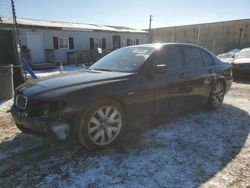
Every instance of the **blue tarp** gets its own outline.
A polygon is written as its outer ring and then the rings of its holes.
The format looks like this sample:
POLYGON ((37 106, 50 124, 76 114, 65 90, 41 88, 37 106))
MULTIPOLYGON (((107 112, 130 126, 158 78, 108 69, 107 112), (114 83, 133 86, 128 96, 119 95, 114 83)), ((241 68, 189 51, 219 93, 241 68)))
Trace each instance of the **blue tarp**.
POLYGON ((26 71, 31 75, 33 79, 37 79, 37 77, 30 66, 25 58, 22 58, 22 63, 25 70, 26 71))

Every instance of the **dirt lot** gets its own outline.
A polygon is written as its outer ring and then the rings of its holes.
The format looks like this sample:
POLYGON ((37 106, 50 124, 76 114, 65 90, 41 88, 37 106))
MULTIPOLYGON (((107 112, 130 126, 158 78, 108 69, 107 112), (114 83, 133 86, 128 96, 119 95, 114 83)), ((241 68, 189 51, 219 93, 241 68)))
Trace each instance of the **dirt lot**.
POLYGON ((250 82, 245 82, 241 83, 234 83, 232 88, 226 97, 222 108, 214 112, 202 111, 194 113, 185 114, 173 120, 155 128, 139 133, 131 133, 129 138, 115 148, 100 152, 89 152, 80 147, 73 147, 66 143, 51 145, 39 138, 20 133, 15 127, 9 113, 5 113, 11 105, 13 101, 0 102, 0 187, 104 187, 108 187, 112 186, 117 187, 250 187, 250 138, 249 134, 250 128, 250 82))

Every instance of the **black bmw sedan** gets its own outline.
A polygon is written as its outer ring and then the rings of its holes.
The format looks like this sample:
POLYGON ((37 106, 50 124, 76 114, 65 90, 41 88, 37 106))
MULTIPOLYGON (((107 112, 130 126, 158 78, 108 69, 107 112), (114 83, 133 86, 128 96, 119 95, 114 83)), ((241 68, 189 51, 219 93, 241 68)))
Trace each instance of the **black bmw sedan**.
MULTIPOLYGON (((33 81, 25 83, 16 89, 14 103, 11 110, 12 115, 18 128, 25 133, 30 133, 40 135, 48 135, 63 139, 75 139, 82 145, 91 149, 103 149, 111 146, 121 139, 121 136, 129 126, 132 129, 133 121, 146 120, 155 120, 163 116, 169 116, 198 107, 205 106, 210 109, 214 110, 218 108, 222 105, 224 96, 229 89, 232 83, 232 75, 230 66, 222 62, 213 54, 206 49, 200 46, 190 44, 170 43, 163 44, 149 44, 126 47, 116 50, 101 59, 87 69, 33 81)), ((138 124, 142 126, 145 124, 138 124)))

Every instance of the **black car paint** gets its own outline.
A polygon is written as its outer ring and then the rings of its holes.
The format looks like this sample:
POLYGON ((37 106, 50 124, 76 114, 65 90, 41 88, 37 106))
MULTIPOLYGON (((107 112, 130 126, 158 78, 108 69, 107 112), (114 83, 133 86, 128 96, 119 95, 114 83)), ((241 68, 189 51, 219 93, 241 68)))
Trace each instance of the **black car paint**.
POLYGON ((11 111, 15 120, 19 125, 35 121, 37 125, 46 125, 48 131, 50 126, 53 122, 62 121, 66 121, 70 123, 72 128, 79 121, 81 113, 89 107, 94 102, 106 98, 111 98, 118 101, 124 109, 128 119, 134 122, 144 119, 153 119, 162 115, 166 115, 170 116, 175 113, 192 108, 195 106, 201 106, 205 104, 213 84, 219 79, 222 79, 225 84, 227 90, 230 88, 232 81, 230 66, 221 62, 217 57, 205 49, 196 45, 184 44, 174 44, 162 45, 167 47, 177 45, 181 47, 194 47, 205 51, 210 54, 214 61, 214 66, 207 67, 203 67, 199 70, 187 70, 184 56, 183 58, 183 65, 184 69, 179 71, 167 71, 166 73, 156 74, 149 71, 147 67, 154 63, 150 57, 143 66, 137 73, 111 72, 105 71, 85 70, 69 73, 40 80, 29 82, 17 88, 16 95, 25 95, 28 99, 28 103, 27 110, 20 110, 14 104, 11 111), (46 117, 41 114, 37 117, 23 117, 22 114, 29 110, 30 106, 34 101, 39 101, 37 107, 42 109, 44 104, 50 105, 56 101, 57 108, 46 117))
POLYGON ((239 51, 239 52, 235 57, 232 62, 232 70, 234 78, 244 77, 246 78, 250 78, 250 48, 243 48, 243 49, 239 51))
POLYGON ((243 77, 250 78, 250 58, 242 59, 244 58, 235 58, 232 63, 232 69, 234 78, 235 77, 243 77))

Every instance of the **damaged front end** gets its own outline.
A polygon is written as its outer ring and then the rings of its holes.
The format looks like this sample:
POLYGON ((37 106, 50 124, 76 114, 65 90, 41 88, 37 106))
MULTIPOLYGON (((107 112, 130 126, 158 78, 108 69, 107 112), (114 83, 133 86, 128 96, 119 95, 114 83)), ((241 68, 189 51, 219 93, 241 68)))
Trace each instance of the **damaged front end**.
POLYGON ((15 122, 17 126, 22 132, 34 134, 40 136, 52 136, 57 138, 63 140, 67 139, 70 135, 74 128, 76 116, 78 115, 78 113, 72 112, 65 112, 65 108, 68 102, 62 101, 55 101, 31 99, 29 101, 27 97, 18 94, 15 98, 15 103, 11 109, 11 113, 15 122))

